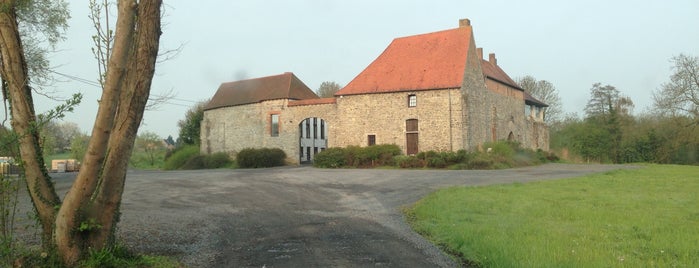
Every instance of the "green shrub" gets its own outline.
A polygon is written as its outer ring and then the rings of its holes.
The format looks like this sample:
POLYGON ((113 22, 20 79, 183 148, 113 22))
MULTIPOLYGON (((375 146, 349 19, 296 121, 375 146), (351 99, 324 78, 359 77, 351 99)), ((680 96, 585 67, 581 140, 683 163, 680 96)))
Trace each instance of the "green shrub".
POLYGON ((201 169, 206 169, 206 156, 204 155, 194 155, 188 159, 182 166, 178 167, 178 169, 190 170, 201 169))
POLYGON ((412 156, 401 155, 394 157, 394 159, 395 165, 401 168, 421 168, 425 166, 425 165, 424 161, 415 156, 412 156))
POLYGON ((486 153, 480 153, 476 155, 467 163, 467 167, 470 169, 493 169, 494 167, 494 162, 492 158, 486 153))
POLYGON ((178 148, 169 155, 166 159, 163 165, 163 170, 172 170, 179 169, 192 158, 198 155, 200 150, 198 146, 194 145, 186 145, 178 148))
POLYGON ((242 150, 237 154, 236 159, 239 167, 244 168, 258 168, 280 166, 286 165, 285 164, 286 155, 284 151, 278 148, 247 148, 242 150))
POLYGON ((346 166, 347 160, 347 151, 343 148, 336 147, 334 148, 330 148, 326 149, 315 155, 313 164, 315 167, 326 168, 337 168, 346 166))
POLYGON ((490 150, 488 153, 501 158, 511 158, 514 156, 516 149, 520 146, 516 143, 503 141, 496 142, 488 142, 483 145, 484 148, 489 148, 490 150))
POLYGON ((321 152, 314 157, 314 166, 318 167, 327 168, 352 167, 366 167, 389 166, 394 166, 394 157, 401 154, 401 149, 397 145, 391 144, 383 144, 381 145, 374 145, 365 147, 353 146, 348 146, 344 148, 329 148, 321 152))
POLYGON ((219 152, 207 156, 205 160, 205 164, 207 168, 211 169, 222 168, 230 165, 232 162, 228 153, 223 152, 219 152))
POLYGON ((373 167, 380 166, 393 165, 393 158, 396 156, 401 154, 401 148, 394 144, 382 144, 380 145, 375 145, 363 147, 358 151, 357 160, 360 166, 366 166, 373 167))
POLYGON ((431 168, 443 168, 447 166, 447 163, 443 157, 438 156, 436 157, 432 157, 427 159, 427 166, 431 168))

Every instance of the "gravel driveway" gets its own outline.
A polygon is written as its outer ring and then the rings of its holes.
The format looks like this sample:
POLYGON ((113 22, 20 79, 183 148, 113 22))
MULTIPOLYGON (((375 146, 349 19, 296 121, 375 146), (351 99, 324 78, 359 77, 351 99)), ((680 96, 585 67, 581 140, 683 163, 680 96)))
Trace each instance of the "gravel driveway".
MULTIPOLYGON (((309 166, 256 169, 185 171, 129 171, 123 200, 121 221, 118 234, 129 247, 140 252, 173 256, 189 267, 359 267, 376 266, 399 267, 454 267, 459 266, 437 248, 412 231, 403 219, 401 208, 414 202, 436 189, 456 185, 481 185, 565 178, 618 169, 626 166, 549 164, 541 166, 491 171, 404 170, 359 169, 317 169, 309 166)), ((53 174, 59 193, 65 194, 75 174, 53 174)))

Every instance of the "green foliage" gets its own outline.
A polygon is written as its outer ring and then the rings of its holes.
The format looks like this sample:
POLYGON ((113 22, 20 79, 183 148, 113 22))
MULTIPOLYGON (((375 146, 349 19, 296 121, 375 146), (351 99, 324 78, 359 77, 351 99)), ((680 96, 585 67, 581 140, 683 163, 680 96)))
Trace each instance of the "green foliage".
POLYGON ((200 169, 213 169, 225 167, 229 166, 231 163, 230 156, 226 153, 220 152, 215 154, 207 155, 195 155, 188 159, 179 169, 189 170, 200 169))
POLYGON ((16 215, 18 208, 18 200, 20 188, 20 181, 0 174, 0 265, 5 264, 11 264, 13 260, 18 254, 18 250, 14 235, 14 229, 16 221, 16 215))
POLYGON ((78 160, 78 161, 82 161, 88 146, 90 137, 86 135, 82 134, 78 135, 77 135, 72 139, 71 144, 71 157, 78 160))
POLYGON ((317 167, 329 168, 350 167, 367 167, 390 166, 394 165, 394 157, 401 154, 401 150, 397 145, 389 144, 383 144, 364 147, 354 146, 349 146, 345 148, 329 148, 317 154, 314 158, 314 165, 317 167))
POLYGON ((699 235, 697 205, 699 198, 695 191, 699 186, 699 167, 650 165, 640 169, 616 171, 573 179, 481 187, 454 187, 438 191, 417 202, 414 206, 406 210, 406 215, 413 229, 471 266, 478 267, 693 267, 699 266, 699 257, 696 253, 696 239, 699 235))
POLYGON ((137 167, 156 167, 156 160, 159 165, 164 158, 166 149, 164 144, 164 140, 160 138, 157 134, 153 132, 145 131, 137 136, 135 143, 135 149, 130 160, 131 165, 137 167), (138 155, 142 154, 146 157, 133 157, 138 155))
POLYGON ((399 155, 394 158, 395 165, 401 168, 422 168, 426 165, 425 164, 424 160, 414 156, 399 155))
POLYGON ((196 104, 186 112, 184 119, 178 121, 178 125, 180 129, 179 134, 178 143, 189 145, 200 145, 200 135, 201 123, 203 119, 204 113, 204 109, 208 101, 203 101, 196 104))
POLYGON ((232 162, 228 153, 220 152, 206 156, 208 157, 205 160, 206 166, 210 169, 221 168, 229 166, 233 163, 232 162))
POLYGON ((96 219, 92 218, 89 219, 81 222, 78 228, 78 231, 81 232, 88 232, 102 228, 102 226, 96 222, 96 219))
POLYGON ((334 147, 336 148, 329 148, 315 155, 313 164, 317 167, 324 168, 337 168, 346 166, 346 162, 347 158, 346 150, 343 148, 334 147))
POLYGON ((199 155, 200 151, 199 146, 193 145, 185 145, 175 149, 170 156, 166 158, 162 168, 165 170, 171 170, 180 169, 189 159, 199 155))
POLYGON ((644 115, 633 118, 629 117, 619 117, 619 128, 610 128, 605 125, 607 121, 601 121, 597 118, 584 120, 572 118, 560 123, 558 129, 551 131, 551 148, 555 151, 569 150, 570 154, 567 159, 577 159, 586 162, 611 162, 624 163, 645 162, 656 163, 699 164, 699 135, 696 135, 698 126, 694 125, 691 117, 661 117, 654 115, 644 115))
POLYGON ((558 161, 558 157, 552 153, 521 148, 518 143, 506 142, 498 142, 486 143, 484 147, 489 148, 489 152, 469 152, 465 150, 461 150, 454 152, 447 152, 427 151, 421 152, 414 156, 408 156, 402 155, 399 147, 395 145, 378 145, 365 147, 351 146, 344 148, 330 148, 316 155, 314 159, 314 166, 324 168, 393 166, 404 168, 439 168, 462 169, 494 169, 533 165, 549 162, 558 161))
POLYGON ((286 155, 284 151, 278 148, 247 148, 240 151, 236 156, 236 161, 239 167, 244 168, 259 168, 281 166, 285 165, 286 155))
POLYGON ((132 268, 149 267, 158 267, 163 268, 174 267, 181 267, 181 265, 176 262, 165 257, 159 256, 138 255, 131 253, 124 245, 117 244, 116 246, 99 251, 91 250, 87 259, 81 262, 78 267, 85 268, 115 268, 128 267, 132 268))

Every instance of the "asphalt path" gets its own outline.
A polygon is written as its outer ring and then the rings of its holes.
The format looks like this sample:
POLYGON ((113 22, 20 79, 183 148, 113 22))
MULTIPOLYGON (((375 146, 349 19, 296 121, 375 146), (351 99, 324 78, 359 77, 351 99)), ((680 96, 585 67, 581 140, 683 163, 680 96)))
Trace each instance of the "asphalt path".
MULTIPOLYGON (((436 247, 411 230, 400 211, 434 190, 450 186, 473 186, 567 178, 628 167, 613 165, 591 165, 547 164, 540 166, 502 170, 484 171, 349 169, 319 169, 307 166, 258 169, 179 171, 130 171, 127 176, 126 188, 124 193, 118 235, 130 248, 142 253, 173 256, 188 267, 367 267, 371 266, 400 267, 459 267, 456 263, 436 247)), ((70 186, 75 174, 52 174, 58 192, 64 194, 70 186)))

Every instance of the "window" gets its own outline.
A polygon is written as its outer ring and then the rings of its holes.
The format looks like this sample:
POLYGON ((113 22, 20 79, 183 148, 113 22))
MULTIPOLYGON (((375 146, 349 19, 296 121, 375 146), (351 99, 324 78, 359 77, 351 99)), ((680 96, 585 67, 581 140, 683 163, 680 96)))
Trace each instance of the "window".
POLYGON ((318 135, 317 118, 314 117, 313 120, 313 139, 317 139, 319 137, 317 137, 318 135))
POLYGON ((417 101, 416 95, 415 94, 411 94, 409 95, 408 96, 408 107, 416 107, 417 101))
POLYGON ((310 120, 305 120, 306 124, 305 123, 306 131, 306 138, 311 138, 310 134, 311 130, 310 125, 310 120))
POLYGON ((279 136, 279 114, 271 114, 271 129, 270 133, 272 137, 276 137, 279 136))
POLYGON ((325 122, 326 121, 322 120, 320 122, 320 139, 325 139, 325 122))
POLYGON ((368 146, 371 146, 376 144, 376 136, 374 135, 368 135, 368 146))

